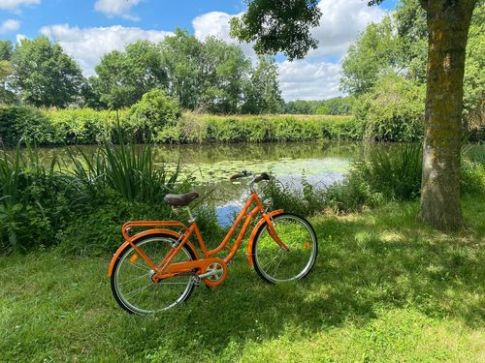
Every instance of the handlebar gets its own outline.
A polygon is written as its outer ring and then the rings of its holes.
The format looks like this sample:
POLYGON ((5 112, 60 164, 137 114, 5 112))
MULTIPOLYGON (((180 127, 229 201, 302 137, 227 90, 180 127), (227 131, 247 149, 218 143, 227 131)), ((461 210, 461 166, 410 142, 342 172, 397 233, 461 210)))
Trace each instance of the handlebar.
MULTIPOLYGON (((268 181, 272 178, 271 177, 268 173, 264 172, 253 178, 252 183, 259 183, 259 182, 264 180, 268 181)), ((233 181, 240 178, 248 177, 254 175, 250 172, 246 171, 242 171, 240 172, 235 174, 230 177, 230 181, 233 181)))
POLYGON ((240 178, 247 177, 253 175, 249 172, 244 170, 245 171, 240 172, 235 174, 230 177, 230 180, 233 181, 240 178))

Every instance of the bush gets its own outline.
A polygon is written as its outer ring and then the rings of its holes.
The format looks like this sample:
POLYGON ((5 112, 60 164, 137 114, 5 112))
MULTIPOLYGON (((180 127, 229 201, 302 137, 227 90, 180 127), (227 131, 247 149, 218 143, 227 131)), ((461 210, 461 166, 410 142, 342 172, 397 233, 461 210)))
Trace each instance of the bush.
POLYGON ((354 103, 354 114, 358 122, 362 124, 365 139, 372 141, 411 142, 420 140, 423 136, 424 124, 424 110, 425 90, 424 86, 420 86, 397 75, 392 74, 381 78, 377 81, 371 92, 363 95, 354 103))
POLYGON ((0 144, 11 145, 9 146, 15 145, 21 141, 25 143, 36 144, 47 144, 52 142, 52 129, 48 119, 39 111, 35 108, 22 106, 9 106, 5 107, 0 107, 0 144))
MULTIPOLYGON (((4 152, 0 153, 0 249, 3 253, 27 251, 57 245, 65 252, 71 252, 93 254, 110 251, 121 242, 120 225, 130 219, 168 219, 174 214, 169 205, 163 202, 163 198, 168 191, 183 192, 192 188, 192 180, 188 178, 178 183, 178 169, 169 172, 164 164, 157 166, 153 164, 153 150, 151 146, 138 147, 124 144, 119 146, 104 145, 93 157, 84 156, 79 160, 75 158, 73 170, 61 170, 54 161, 49 168, 43 165, 34 150, 28 149, 22 152, 19 148, 13 156, 4 152)), ((215 211, 205 208, 196 210, 201 228, 210 237, 219 232, 216 223, 215 211)))
POLYGON ((269 182, 263 187, 262 191, 264 198, 268 198, 272 200, 272 209, 283 209, 286 211, 306 216, 311 215, 323 210, 325 203, 325 191, 317 189, 310 184, 303 178, 302 183, 302 189, 300 190, 294 188, 289 185, 285 185, 274 179, 269 182))
POLYGON ((42 165, 35 151, 29 149, 23 155, 18 148, 14 157, 2 152, 0 156, 0 244, 1 250, 22 252, 42 246, 50 246, 56 244, 57 234, 75 214, 81 210, 85 200, 78 184, 71 178, 56 171, 54 162, 49 169, 42 165))
POLYGON ((163 90, 155 89, 144 94, 140 101, 135 104, 130 108, 129 115, 129 134, 134 135, 136 142, 146 142, 150 141, 167 126, 174 125, 177 120, 181 115, 180 108, 177 101, 170 97, 163 90))
POLYGON ((119 112, 105 110, 99 111, 87 108, 80 109, 46 110, 42 113, 49 119, 54 135, 52 143, 57 145, 68 144, 72 144, 76 145, 83 144, 95 144, 111 140, 113 131, 117 123, 125 124, 127 111, 117 111, 119 112))

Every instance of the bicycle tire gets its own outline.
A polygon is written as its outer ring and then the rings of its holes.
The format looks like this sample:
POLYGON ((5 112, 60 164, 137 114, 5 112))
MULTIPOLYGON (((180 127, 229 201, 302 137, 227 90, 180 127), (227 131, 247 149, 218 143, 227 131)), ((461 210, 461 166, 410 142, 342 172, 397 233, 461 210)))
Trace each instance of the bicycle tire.
MULTIPOLYGON (((283 256, 290 253, 294 252, 298 253, 293 243, 289 252, 283 251, 269 235, 267 232, 267 223, 264 223, 257 232, 251 251, 254 264, 254 268, 261 279, 266 282, 273 284, 292 281, 300 280, 306 277, 312 270, 316 262, 318 254, 318 242, 316 234, 312 225, 304 217, 291 213, 283 213, 273 217, 273 222, 277 233, 284 243, 288 244, 290 241, 285 241, 285 237, 290 238, 291 233, 295 234, 296 232, 290 232, 287 237, 279 234, 283 231, 278 232, 278 222, 284 220, 291 220, 297 222, 303 229, 307 235, 301 234, 299 238, 303 238, 303 248, 306 248, 306 244, 310 243, 306 238, 311 239, 311 251, 308 260, 304 265, 302 269, 288 278, 280 278, 273 276, 274 272, 268 271, 268 267, 263 266, 262 250, 264 250, 263 239, 264 237, 266 245, 272 248, 265 253, 273 258, 272 254, 279 253, 283 256)), ((287 229, 294 229, 292 225, 287 229)), ((296 241, 298 247, 299 242, 296 241)), ((279 267, 282 261, 278 264, 279 267)), ((293 256, 299 257, 294 254, 293 256)))
MULTIPOLYGON (((133 247, 130 245, 124 249, 115 263, 113 268, 113 272, 111 276, 111 289, 115 300, 121 308, 131 314, 142 315, 146 315, 172 308, 186 301, 191 295, 195 287, 196 286, 189 275, 186 286, 181 295, 176 299, 174 303, 156 310, 149 310, 138 307, 132 302, 128 301, 125 295, 120 291, 119 280, 118 282, 120 270, 129 255, 134 251, 133 247)), ((146 241, 162 241, 170 244, 177 241, 172 236, 160 234, 141 237, 134 242, 136 246, 142 246, 148 242, 146 241)), ((177 255, 178 257, 183 252, 187 258, 187 260, 196 260, 197 258, 195 253, 190 246, 184 245, 181 250, 177 255)), ((157 285, 149 281, 148 282, 150 270, 148 266, 144 265, 147 273, 147 284, 157 285)), ((163 286, 164 282, 157 283, 163 286)), ((143 279, 143 274, 139 276, 143 279)))

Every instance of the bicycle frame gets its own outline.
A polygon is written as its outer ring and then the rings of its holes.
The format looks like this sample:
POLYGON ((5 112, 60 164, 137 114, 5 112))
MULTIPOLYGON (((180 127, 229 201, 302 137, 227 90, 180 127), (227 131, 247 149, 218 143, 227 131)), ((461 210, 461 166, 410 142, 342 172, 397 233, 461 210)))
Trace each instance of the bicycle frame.
POLYGON ((250 235, 247 251, 248 262, 251 267, 253 265, 252 254, 252 245, 257 232, 267 222, 269 234, 282 249, 289 249, 278 237, 272 223, 272 217, 281 214, 284 210, 277 210, 267 213, 261 200, 256 192, 252 191, 248 199, 221 243, 216 248, 208 250, 195 220, 187 227, 179 221, 134 221, 125 223, 122 228, 122 233, 125 241, 115 253, 109 266, 108 275, 111 276, 115 262, 126 247, 130 244, 135 251, 155 273, 157 280, 171 277, 183 273, 189 273, 195 270, 205 271, 208 266, 215 262, 222 262, 224 266, 232 260, 240 246, 251 222, 259 212, 262 216, 250 235), (135 241, 142 237, 159 234, 172 236, 177 242, 164 258, 160 261, 153 261, 144 253, 142 249, 136 246, 135 241), (177 255, 184 245, 188 245, 196 254, 196 260, 171 264, 172 259, 177 255), (244 218, 244 222, 234 244, 225 258, 221 259, 212 257, 220 252, 226 247, 244 218), (204 257, 200 258, 190 240, 194 234, 204 257), (131 236, 129 234, 130 229, 136 227, 152 228, 131 236), (182 233, 163 227, 178 228, 183 229, 182 233), (250 210, 253 204, 256 205, 250 210))

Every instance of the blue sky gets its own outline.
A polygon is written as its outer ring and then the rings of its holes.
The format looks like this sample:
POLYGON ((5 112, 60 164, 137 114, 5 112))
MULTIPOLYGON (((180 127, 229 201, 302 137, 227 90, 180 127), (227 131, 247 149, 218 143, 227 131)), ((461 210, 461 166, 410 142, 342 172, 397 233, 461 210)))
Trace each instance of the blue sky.
MULTIPOLYGON (((229 37, 227 23, 230 18, 243 12, 245 8, 244 2, 239 0, 45 0, 0 0, 0 38, 15 41, 24 37, 31 38, 43 34, 60 43, 68 53, 78 61, 86 75, 93 74, 95 65, 103 54, 112 50, 122 48, 128 43, 142 38, 158 42, 178 27, 187 29, 201 40, 210 35, 216 36, 230 42, 236 42, 229 37)), ((277 57, 280 68, 280 80, 283 94, 286 99, 302 98, 326 98, 341 94, 338 88, 341 60, 346 50, 368 23, 380 20, 386 11, 394 8, 397 0, 387 0, 379 7, 368 8, 363 0, 321 0, 320 5, 324 14, 320 27, 314 29, 314 35, 319 41, 320 47, 308 55, 305 60, 291 63, 286 61, 281 57, 277 57)), ((242 44, 242 48, 249 57, 255 57, 250 45, 242 44)))

